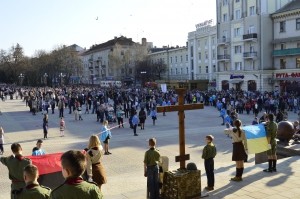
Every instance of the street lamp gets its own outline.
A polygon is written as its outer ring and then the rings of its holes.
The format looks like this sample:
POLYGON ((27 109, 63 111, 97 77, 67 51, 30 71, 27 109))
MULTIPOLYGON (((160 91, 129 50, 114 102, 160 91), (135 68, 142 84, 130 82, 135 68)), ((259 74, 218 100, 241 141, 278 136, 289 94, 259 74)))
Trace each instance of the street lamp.
POLYGON ((46 73, 45 72, 43 76, 44 78, 44 83, 47 87, 47 80, 48 74, 46 73))
POLYGON ((60 81, 61 87, 63 84, 63 78, 66 76, 62 73, 59 74, 60 81))
POLYGON ((22 86, 24 78, 25 77, 23 73, 20 73, 19 77, 20 81, 20 85, 22 86))

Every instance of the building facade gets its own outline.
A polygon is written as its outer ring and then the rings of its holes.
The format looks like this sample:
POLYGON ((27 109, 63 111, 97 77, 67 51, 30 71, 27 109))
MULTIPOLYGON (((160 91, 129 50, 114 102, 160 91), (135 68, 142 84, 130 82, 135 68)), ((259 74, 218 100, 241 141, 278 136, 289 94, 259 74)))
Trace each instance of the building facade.
POLYGON ((156 48, 152 49, 152 52, 148 55, 151 62, 153 63, 157 63, 162 62, 160 63, 166 64, 167 69, 166 73, 162 76, 165 82, 171 85, 177 84, 181 86, 177 87, 186 87, 180 85, 182 84, 186 84, 190 79, 190 75, 189 71, 190 71, 188 59, 188 52, 187 47, 169 47, 165 46, 162 48, 156 48))
POLYGON ((131 38, 127 38, 123 36, 120 37, 117 37, 104 43, 92 46, 90 49, 82 53, 83 67, 83 83, 90 84, 100 84, 101 81, 106 80, 111 80, 127 82, 128 84, 133 83, 135 74, 135 64, 136 62, 144 59, 147 55, 148 50, 149 46, 145 38, 142 39, 142 44, 133 42, 131 38))
POLYGON ((213 24, 213 20, 208 20, 203 22, 196 25, 196 31, 188 33, 188 55, 189 63, 190 79, 195 80, 208 80, 208 89, 214 89, 216 86, 216 73, 215 75, 217 64, 217 31, 216 26, 212 26, 213 24))
POLYGON ((273 32, 274 36, 273 45, 274 49, 272 54, 274 63, 274 76, 273 80, 274 85, 274 89, 278 90, 281 92, 296 92, 300 93, 300 1, 293 1, 288 4, 279 10, 272 14, 273 24, 273 32))
POLYGON ((281 8, 292 0, 217 0, 217 41, 218 45, 217 50, 217 58, 218 62, 217 67, 217 90, 227 90, 232 88, 253 91, 257 90, 264 91, 268 91, 273 90, 274 85, 270 80, 273 76, 273 66, 272 52, 273 48, 272 44, 273 36, 272 27, 273 29, 272 21, 270 14, 281 8))

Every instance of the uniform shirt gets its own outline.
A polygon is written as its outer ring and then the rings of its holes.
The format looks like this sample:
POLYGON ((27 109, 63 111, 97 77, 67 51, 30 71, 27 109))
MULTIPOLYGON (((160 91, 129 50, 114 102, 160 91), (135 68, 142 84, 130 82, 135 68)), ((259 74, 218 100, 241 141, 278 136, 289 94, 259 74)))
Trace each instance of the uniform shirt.
POLYGON ((29 184, 17 195, 16 199, 48 199, 50 198, 50 194, 51 190, 50 188, 37 184, 29 184))
POLYGON ((87 156, 86 154, 87 160, 87 173, 89 177, 92 177, 92 165, 100 162, 101 158, 102 158, 102 154, 101 150, 102 146, 101 148, 97 147, 94 147, 92 148, 87 151, 87 156))
POLYGON ((31 160, 22 156, 18 156, 16 157, 12 155, 8 157, 1 157, 0 160, 3 165, 7 166, 9 173, 9 179, 12 180, 12 187, 11 185, 12 190, 15 190, 20 189, 26 186, 26 185, 23 178, 23 171, 24 167, 30 164, 31 164, 31 160))
POLYGON ((159 151, 155 148, 151 148, 147 151, 146 152, 144 158, 144 162, 147 166, 151 166, 158 165, 160 157, 160 155, 159 151))
POLYGON ((277 136, 277 128, 278 130, 277 122, 276 124, 274 121, 270 122, 267 124, 266 130, 267 130, 266 134, 268 134, 265 136, 270 137, 270 144, 276 144, 276 140, 275 140, 277 136))
POLYGON ((204 147, 202 155, 202 159, 207 159, 214 158, 216 155, 216 148, 214 144, 212 143, 207 144, 205 147, 204 147))
POLYGON ((45 155, 46 154, 44 150, 42 149, 37 149, 39 150, 35 150, 32 152, 32 156, 36 156, 45 155))
POLYGON ((67 179, 64 184, 63 184, 55 189, 51 192, 50 197, 52 199, 103 199, 103 196, 99 188, 96 184, 87 182, 82 180, 81 178, 73 180, 67 179))
POLYGON ((241 128, 241 136, 239 136, 239 134, 237 130, 238 129, 225 129, 224 131, 226 135, 229 135, 232 139, 232 141, 233 143, 238 142, 243 142, 243 143, 245 147, 246 150, 247 148, 247 142, 245 134, 243 130, 241 128))

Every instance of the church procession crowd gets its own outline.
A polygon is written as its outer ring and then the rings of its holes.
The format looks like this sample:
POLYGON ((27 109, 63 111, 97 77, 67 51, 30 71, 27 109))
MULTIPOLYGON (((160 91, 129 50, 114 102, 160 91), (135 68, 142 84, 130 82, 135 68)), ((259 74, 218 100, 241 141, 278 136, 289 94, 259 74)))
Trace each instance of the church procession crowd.
MULTIPOLYGON (((82 151, 71 150, 64 153, 61 158, 62 171, 63 177, 67 180, 62 185, 52 191, 48 188, 38 184, 38 168, 31 164, 31 160, 22 156, 22 146, 16 142, 11 145, 13 156, 1 157, 1 162, 8 167, 10 178, 12 182, 12 198, 31 198, 38 194, 40 198, 103 198, 100 187, 107 182, 105 169, 101 162, 102 155, 111 155, 109 148, 109 143, 112 136, 111 129, 116 128, 124 128, 127 119, 134 136, 138 136, 137 129, 145 130, 145 121, 149 116, 155 125, 158 118, 156 107, 161 106, 175 105, 179 100, 175 90, 169 90, 165 93, 158 89, 143 88, 137 89, 100 88, 79 86, 73 87, 39 88, 6 86, 1 88, 0 97, 3 101, 15 99, 22 99, 32 115, 43 114, 43 138, 48 139, 48 114, 56 114, 60 120, 59 125, 61 137, 65 136, 64 132, 67 125, 64 120, 65 114, 74 114, 74 120, 84 122, 86 114, 94 114, 95 121, 101 124, 100 134, 90 136, 88 147, 82 151), (107 124, 117 122, 116 127, 110 128, 107 124), (86 171, 86 179, 81 178, 86 171)), ((294 139, 298 140, 300 111, 299 113, 300 96, 296 93, 287 93, 267 92, 263 93, 231 90, 225 91, 208 91, 188 90, 185 96, 185 103, 203 103, 207 106, 212 106, 216 108, 216 118, 220 117, 221 124, 226 126, 225 133, 232 138, 233 148, 232 161, 236 161, 236 176, 230 180, 235 181, 242 181, 244 162, 247 158, 247 143, 243 129, 242 121, 238 118, 240 114, 253 114, 254 119, 252 124, 265 123, 269 148, 268 154, 269 168, 263 171, 270 172, 276 172, 276 143, 277 123, 288 119, 288 114, 298 114, 298 122, 294 123, 296 131, 294 139)), ((155 148, 156 140, 152 137, 149 141, 149 149, 145 154, 144 162, 145 174, 151 198, 159 198, 158 180, 160 152, 155 148)), ((202 151, 207 177, 207 191, 214 190, 214 161, 217 151, 213 143, 214 137, 210 135, 205 136, 207 144, 202 151)), ((45 155, 42 147, 43 139, 38 139, 36 147, 33 148, 32 155, 45 155)), ((4 129, 0 127, 0 153, 4 154, 4 129)), ((162 116, 168 116, 164 111, 162 116)))

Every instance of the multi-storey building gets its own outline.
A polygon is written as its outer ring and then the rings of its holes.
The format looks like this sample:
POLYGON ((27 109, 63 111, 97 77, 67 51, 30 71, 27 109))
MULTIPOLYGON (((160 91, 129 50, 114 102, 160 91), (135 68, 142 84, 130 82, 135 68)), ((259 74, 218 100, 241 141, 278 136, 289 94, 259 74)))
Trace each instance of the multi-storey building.
POLYGON ((300 0, 291 2, 271 15, 273 20, 273 30, 274 38, 273 43, 274 51, 273 49, 274 71, 274 79, 270 79, 274 84, 274 89, 283 92, 292 92, 296 91, 300 94, 300 0))
POLYGON ((133 82, 135 74, 135 62, 142 60, 147 56, 148 48, 148 44, 145 38, 142 39, 142 44, 137 43, 133 42, 131 38, 127 38, 123 36, 117 37, 104 43, 92 46, 89 50, 85 51, 82 55, 83 65, 83 77, 84 83, 93 84, 100 84, 100 80, 115 80, 124 81, 129 83, 133 82))
POLYGON ((217 33, 216 26, 212 26, 214 20, 208 20, 198 24, 196 24, 196 31, 188 33, 188 53, 189 63, 190 79, 195 80, 206 80, 210 83, 208 88, 215 88, 216 84, 216 77, 215 75, 217 63, 217 33))
POLYGON ((221 90, 222 89, 227 90, 232 88, 253 91, 255 90, 266 91, 273 89, 272 81, 269 81, 273 74, 272 47, 273 34, 272 31, 272 21, 270 14, 278 10, 292 0, 217 0, 217 29, 218 47, 217 54, 218 62, 217 89, 221 90))

